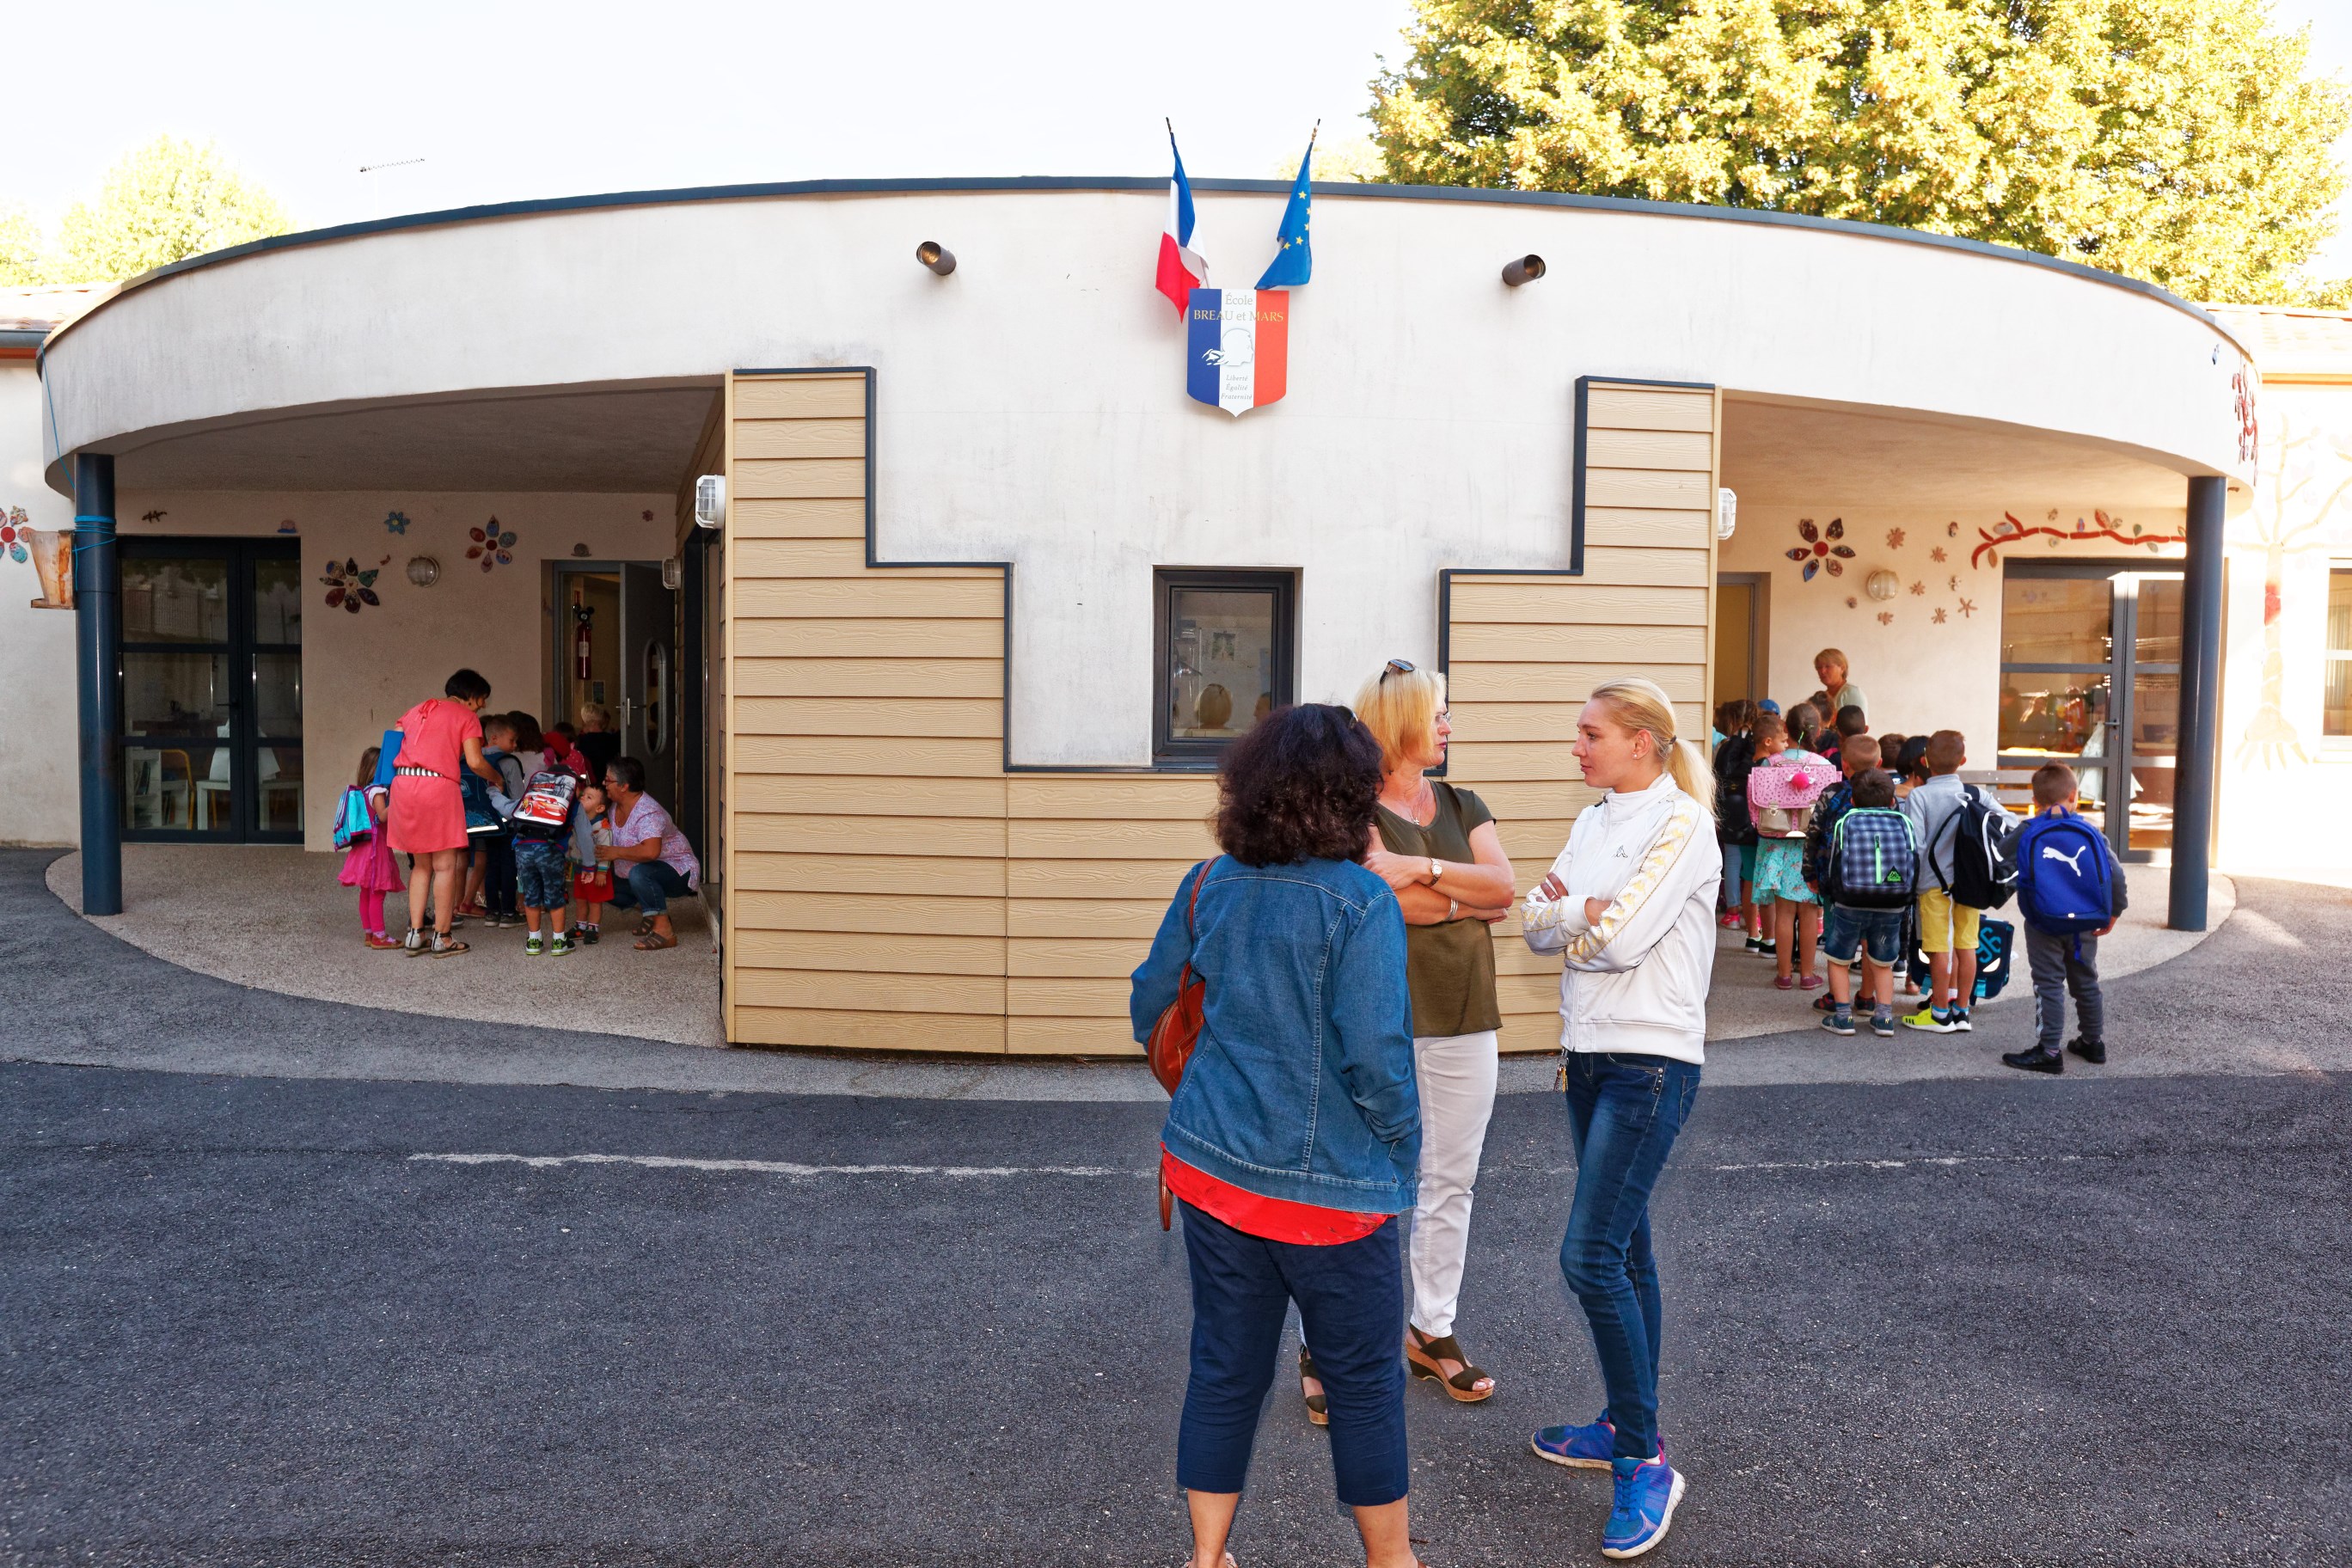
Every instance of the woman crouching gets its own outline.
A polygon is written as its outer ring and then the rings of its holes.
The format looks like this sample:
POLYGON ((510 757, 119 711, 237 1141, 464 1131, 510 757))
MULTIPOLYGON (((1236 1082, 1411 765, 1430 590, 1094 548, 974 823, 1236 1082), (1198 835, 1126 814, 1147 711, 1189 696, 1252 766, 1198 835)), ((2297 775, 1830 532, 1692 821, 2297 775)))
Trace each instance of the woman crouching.
POLYGON ((1662 1307, 1647 1203, 1695 1100, 1704 1053, 1705 1009, 1715 948, 1713 910, 1724 866, 1714 837, 1712 775, 1693 744, 1676 740, 1675 713, 1664 691, 1648 679, 1622 679, 1598 687, 1580 714, 1575 752, 1586 784, 1606 793, 1579 816, 1569 844, 1524 906, 1524 937, 1534 951, 1564 953, 1560 1006, 1566 1106, 1578 1177, 1559 1262, 1587 1317, 1607 1396, 1607 1408, 1590 1425, 1545 1427, 1532 1440, 1537 1454, 1558 1464, 1613 1470, 1614 1500, 1601 1550, 1610 1558, 1637 1557, 1664 1539, 1685 1485, 1663 1455, 1656 1408, 1662 1307))
POLYGON ((1398 1214, 1413 1205, 1421 1142, 1403 921, 1391 888, 1363 865, 1382 780, 1381 747, 1346 709, 1309 704, 1276 710, 1224 753, 1215 833, 1224 853, 1185 877, 1131 985, 1131 1014, 1139 1041, 1177 995, 1186 963, 1205 984, 1202 1030, 1163 1128, 1163 1177, 1181 1204, 1193 1304, 1190 1376, 1179 1435, 1178 1479, 1188 1494, 1196 1568, 1220 1568, 1244 1484, 1261 1408, 1273 1378, 1288 1302, 1296 1301, 1326 1388, 1338 1499, 1352 1509, 1370 1568, 1415 1568, 1409 1538, 1398 1214))

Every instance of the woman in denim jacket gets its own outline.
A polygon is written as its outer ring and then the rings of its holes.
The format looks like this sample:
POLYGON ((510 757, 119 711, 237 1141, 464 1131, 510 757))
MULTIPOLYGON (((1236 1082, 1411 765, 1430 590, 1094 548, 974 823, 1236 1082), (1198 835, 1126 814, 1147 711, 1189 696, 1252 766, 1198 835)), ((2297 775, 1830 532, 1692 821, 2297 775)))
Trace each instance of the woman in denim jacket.
POLYGON ((1189 1499, 1196 1568, 1221 1568, 1290 1301, 1296 1301, 1325 1384, 1339 1500, 1352 1508, 1370 1568, 1414 1568, 1409 1538, 1398 1214, 1414 1203, 1421 1136, 1402 916, 1388 884, 1363 867, 1382 775, 1380 746, 1346 709, 1309 704, 1276 710, 1232 746, 1221 766, 1216 836, 1225 853, 1186 876, 1132 984, 1131 1016, 1139 1041, 1176 996, 1186 962, 1205 984, 1203 1028, 1162 1131, 1164 1179, 1181 1203, 1193 1301, 1191 1370, 1179 1437, 1178 1478, 1189 1499))

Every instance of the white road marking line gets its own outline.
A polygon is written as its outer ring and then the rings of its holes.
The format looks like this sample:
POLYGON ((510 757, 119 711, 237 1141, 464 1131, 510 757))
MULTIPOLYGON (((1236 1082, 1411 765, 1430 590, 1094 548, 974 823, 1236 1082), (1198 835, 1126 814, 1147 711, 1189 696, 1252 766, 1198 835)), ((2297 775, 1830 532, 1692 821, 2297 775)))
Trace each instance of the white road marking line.
POLYGON ((1728 1173, 1783 1171, 1814 1171, 1845 1169, 1897 1170, 1916 1166, 1948 1167, 1976 1163, 2066 1163, 2098 1157, 2079 1154, 2030 1155, 2007 1155, 1914 1157, 1907 1159, 1853 1159, 1720 1164, 1704 1167, 1711 1172, 1728 1173))
POLYGON ((626 1164, 651 1168, 747 1173, 795 1177, 885 1175, 932 1176, 957 1179, 1034 1176, 1100 1177, 1149 1175, 1150 1171, 1111 1167, 1076 1166, 1021 1167, 896 1164, 812 1164, 786 1162, 599 1153, 536 1156, 504 1152, 421 1152, 410 1154, 409 1161, 468 1165, 511 1163, 539 1168, 577 1164, 626 1164))

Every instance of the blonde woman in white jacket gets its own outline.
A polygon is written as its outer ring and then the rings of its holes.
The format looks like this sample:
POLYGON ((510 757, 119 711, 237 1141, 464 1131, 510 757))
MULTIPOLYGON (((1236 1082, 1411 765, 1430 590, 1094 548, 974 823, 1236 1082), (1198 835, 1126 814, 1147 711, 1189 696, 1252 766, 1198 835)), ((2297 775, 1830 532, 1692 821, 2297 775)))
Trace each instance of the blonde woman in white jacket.
POLYGON ((1628 677, 1598 687, 1580 716, 1576 752, 1585 783, 1606 793, 1577 818, 1569 844, 1523 906, 1525 940, 1535 952, 1562 953, 1562 1072, 1579 1177, 1560 1256, 1563 1275, 1585 1310, 1609 1404, 1591 1424, 1546 1427, 1532 1439, 1538 1455, 1565 1466, 1613 1469, 1616 1492, 1601 1550, 1610 1558, 1637 1557, 1664 1538, 1685 1486, 1665 1459, 1658 1431, 1656 1385, 1662 1310, 1647 1203, 1694 1101, 1703 1064, 1704 1015, 1715 948, 1714 904, 1723 866, 1714 837, 1713 774, 1694 745, 1677 739, 1672 704, 1654 681, 1628 677))

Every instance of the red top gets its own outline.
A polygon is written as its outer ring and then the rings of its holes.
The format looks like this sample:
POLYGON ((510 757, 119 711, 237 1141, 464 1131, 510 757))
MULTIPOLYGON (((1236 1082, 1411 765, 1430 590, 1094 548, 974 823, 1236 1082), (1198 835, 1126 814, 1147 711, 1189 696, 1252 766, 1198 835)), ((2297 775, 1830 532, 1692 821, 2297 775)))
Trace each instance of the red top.
POLYGON ((1312 1246, 1339 1245, 1369 1236, 1390 1219, 1390 1215, 1325 1207, 1259 1195, 1219 1180, 1180 1161, 1163 1147, 1162 1178, 1174 1195, 1245 1234, 1273 1241, 1312 1246))
POLYGON ((454 783, 463 768, 465 740, 482 738, 483 731, 479 717, 467 705, 449 698, 427 699, 404 714, 398 723, 403 734, 396 765, 427 768, 454 783))

